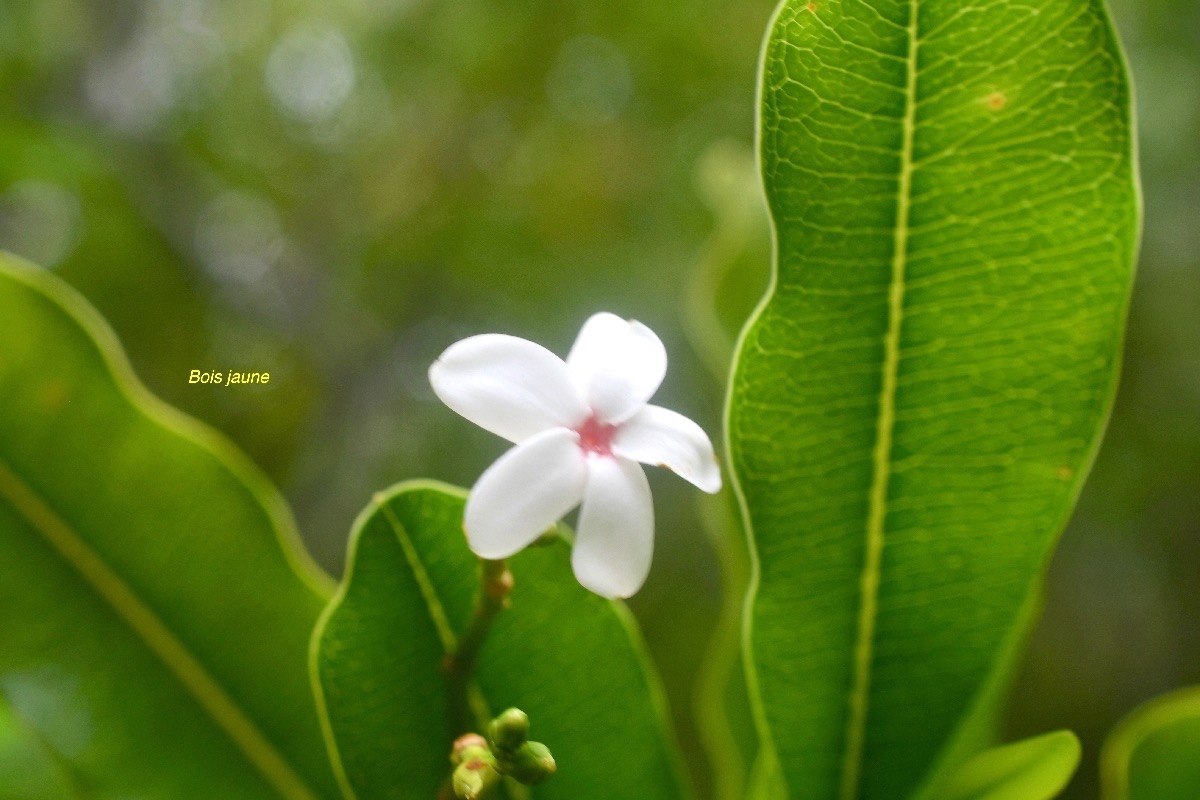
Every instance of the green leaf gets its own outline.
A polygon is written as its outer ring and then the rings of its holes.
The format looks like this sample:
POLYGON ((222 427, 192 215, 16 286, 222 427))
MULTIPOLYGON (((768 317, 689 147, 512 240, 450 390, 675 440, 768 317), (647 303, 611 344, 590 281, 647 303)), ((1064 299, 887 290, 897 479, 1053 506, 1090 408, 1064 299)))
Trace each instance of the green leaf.
POLYGON ((40 743, 22 725, 0 701, 0 800, 64 800, 77 797, 68 781, 40 743))
POLYGON ((1049 800, 1059 794, 1066 786, 1077 767, 1081 756, 1081 747, 1078 739, 1071 731, 1062 730, 986 750, 972 758, 959 768, 938 797, 942 800, 1049 800))
MULTIPOLYGON (((463 492, 436 483, 404 483, 377 497, 358 519, 352 534, 347 576, 314 634, 312 661, 315 688, 326 712, 331 745, 339 757, 346 796, 372 800, 431 797, 449 772, 450 729, 446 682, 438 666, 469 620, 479 583, 477 562, 462 535, 463 492)), ((493 713, 515 705, 529 714, 531 738, 549 745, 559 771, 535 791, 537 798, 677 798, 688 793, 678 774, 675 745, 667 723, 661 692, 624 605, 591 595, 574 581, 564 542, 528 549, 509 561, 516 582, 511 607, 498 616, 482 650, 476 673, 480 697, 493 713)))
POLYGON ((1114 728, 1103 748, 1100 762, 1103 800, 1196 800, 1200 780, 1200 686, 1173 692, 1153 700, 1133 711, 1114 728))
POLYGON ((70 767, 91 797, 234 798, 317 798, 336 794, 305 669, 307 639, 328 594, 321 578, 300 552, 286 507, 253 466, 217 435, 159 403, 139 386, 109 329, 80 297, 47 272, 0 254, 0 553, 0 691, 12 712, 70 767))
POLYGON ((1121 55, 1100 0, 976 4, 815 0, 782 3, 772 23, 762 58, 760 137, 763 176, 777 239, 773 286, 740 341, 728 409, 728 447, 757 564, 748 631, 748 667, 763 739, 773 746, 791 798, 903 798, 945 766, 938 762, 997 678, 994 664, 1011 650, 1040 574, 1091 463, 1113 396, 1138 223, 1128 85, 1121 55))

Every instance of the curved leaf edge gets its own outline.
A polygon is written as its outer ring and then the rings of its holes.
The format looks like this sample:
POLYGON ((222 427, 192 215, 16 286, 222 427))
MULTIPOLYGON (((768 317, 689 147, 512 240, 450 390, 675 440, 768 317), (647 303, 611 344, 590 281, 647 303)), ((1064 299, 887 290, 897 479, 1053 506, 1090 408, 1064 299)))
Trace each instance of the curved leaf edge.
MULTIPOLYGON (((357 575, 359 545, 364 531, 371 519, 385 508, 391 499, 406 492, 432 490, 462 498, 466 498, 466 491, 460 487, 430 479, 412 479, 395 484, 387 489, 374 493, 366 506, 353 521, 348 541, 345 571, 333 594, 318 617, 310 638, 308 654, 308 671, 319 722, 332 768, 345 800, 359 800, 346 771, 329 711, 320 672, 321 645, 330 622, 341 608, 350 592, 357 575)), ((441 613, 430 613, 446 650, 453 644, 456 636, 441 613)), ((424 576, 418 575, 417 580, 428 605, 431 590, 424 576)), ((407 555, 408 547, 401 541, 407 555)))
POLYGON ((1063 791, 1078 767, 1082 752, 1082 746, 1077 736, 1070 730, 1058 730, 987 749, 977 754, 958 768, 945 790, 937 795, 937 800, 1050 800, 1063 791), (1034 773, 1038 786, 1030 794, 1030 775, 1034 773))
POLYGON ((136 412, 152 423, 173 433, 210 454, 237 478, 266 511, 278 543, 288 564, 305 585, 323 599, 330 597, 335 585, 333 579, 319 567, 304 545, 290 508, 283 496, 261 469, 222 433, 158 398, 138 378, 114 330, 93 306, 73 287, 49 271, 7 251, 0 250, 0 273, 33 290, 62 309, 91 339, 117 390, 136 412))
MULTIPOLYGON (((732 430, 733 383, 747 339, 775 295, 779 280, 779 237, 775 217, 768 204, 766 217, 770 236, 771 258, 767 287, 739 333, 734 344, 722 417, 723 429, 722 436, 730 488, 736 501, 748 558, 748 580, 741 613, 741 654, 748 699, 758 741, 758 750, 748 778, 747 794, 751 800, 783 800, 788 792, 779 765, 774 737, 768 721, 752 647, 754 603, 761 583, 761 564, 746 496, 734 468, 732 430)), ((766 67, 772 35, 790 0, 779 0, 768 19, 759 51, 756 69, 754 154, 757 161, 759 185, 765 200, 767 196, 762 164, 763 108, 765 92, 766 67)))
MULTIPOLYGON (((329 622, 339 609, 349 592, 354 578, 359 540, 369 520, 395 497, 408 492, 435 491, 466 499, 468 492, 464 488, 432 479, 419 478, 405 480, 375 494, 353 523, 348 544, 346 570, 342 580, 318 618, 310 642, 308 657, 310 682, 320 723, 333 771, 346 800, 359 800, 346 773, 330 718, 319 671, 320 645, 329 622)), ((662 740, 684 800, 693 800, 697 794, 673 725, 665 688, 657 669, 650 656, 635 617, 623 601, 611 600, 609 604, 626 633, 647 681, 648 690, 662 740)), ((441 635, 452 643, 456 636, 444 619, 434 621, 441 635)), ((561 523, 557 527, 560 537, 568 542, 572 537, 570 530, 561 523)), ((422 593, 427 594, 431 587, 422 587, 422 593)))
POLYGON ((347 548, 346 566, 342 579, 324 608, 319 615, 310 638, 308 652, 308 674, 319 723, 325 743, 327 754, 338 785, 345 800, 357 800, 357 795, 352 787, 339 751, 329 714, 327 701, 320 678, 320 646, 331 619, 344 602, 355 576, 360 535, 368 519, 381 508, 380 494, 376 494, 353 522, 347 548))
MULTIPOLYGON (((54 274, 12 253, 0 250, 0 278, 41 301, 67 325, 74 326, 87 350, 87 357, 97 362, 99 373, 134 418, 203 454, 228 473, 264 514, 279 555, 298 584, 320 601, 331 593, 332 583, 305 550, 286 501, 262 471, 221 433, 157 398, 137 377, 116 334, 96 309, 76 290, 54 274)), ((175 671, 187 690, 213 717, 268 782, 286 796, 306 797, 313 796, 304 779, 226 696, 223 689, 171 635, 160 636, 161 623, 151 614, 137 614, 131 628, 145 639, 149 630, 158 644, 150 648, 168 669, 175 671), (189 677, 181 678, 180 667, 189 677)), ((73 535, 52 510, 0 461, 0 475, 7 483, 7 499, 29 519, 62 531, 70 539, 73 535)), ((129 602, 140 604, 119 579, 106 582, 111 591, 101 591, 102 598, 119 612, 129 602)), ((94 570, 106 571, 104 564, 88 562, 94 570)), ((62 541, 51 543, 65 556, 62 541)), ((90 582, 96 574, 81 575, 90 582)))
POLYGON ((1099 761, 1101 784, 1100 797, 1104 800, 1123 800, 1128 796, 1129 780, 1129 767, 1132 756, 1142 741, 1150 734, 1173 722, 1186 717, 1200 718, 1200 685, 1175 690, 1151 699, 1131 711, 1114 726, 1102 745, 1099 761))

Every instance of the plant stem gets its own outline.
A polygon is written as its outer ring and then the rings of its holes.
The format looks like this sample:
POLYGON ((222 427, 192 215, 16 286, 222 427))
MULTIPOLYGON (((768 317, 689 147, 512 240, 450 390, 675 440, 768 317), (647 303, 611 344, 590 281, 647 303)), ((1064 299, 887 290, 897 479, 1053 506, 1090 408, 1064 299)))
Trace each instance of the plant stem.
POLYGON ((452 652, 443 659, 442 668, 446 675, 449 696, 451 732, 455 737, 473 730, 485 731, 487 719, 475 719, 471 711, 470 686, 477 658, 493 621, 510 604, 509 599, 513 586, 513 577, 505 560, 481 560, 481 584, 471 619, 452 652))

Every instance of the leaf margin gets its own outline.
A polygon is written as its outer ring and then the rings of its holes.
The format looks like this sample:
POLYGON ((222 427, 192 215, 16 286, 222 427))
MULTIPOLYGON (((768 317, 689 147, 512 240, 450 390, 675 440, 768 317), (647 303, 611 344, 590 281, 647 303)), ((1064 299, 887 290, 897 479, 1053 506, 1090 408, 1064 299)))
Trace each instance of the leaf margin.
MULTIPOLYGON (((152 656, 256 772, 279 796, 298 800, 317 800, 319 789, 276 744, 216 676, 120 576, 115 574, 95 551, 5 459, 0 459, 0 495, 80 580, 99 597, 101 604, 152 656), (91 565, 81 566, 80 558, 91 565)), ((135 418, 203 453, 233 478, 255 506, 263 512, 273 540, 289 573, 319 602, 331 594, 332 581, 306 550, 287 502, 262 471, 222 433, 160 399, 140 381, 112 325, 74 287, 51 272, 11 252, 0 250, 0 277, 31 293, 76 329, 102 377, 135 418)), ((24 724, 15 708, 13 714, 24 724)))

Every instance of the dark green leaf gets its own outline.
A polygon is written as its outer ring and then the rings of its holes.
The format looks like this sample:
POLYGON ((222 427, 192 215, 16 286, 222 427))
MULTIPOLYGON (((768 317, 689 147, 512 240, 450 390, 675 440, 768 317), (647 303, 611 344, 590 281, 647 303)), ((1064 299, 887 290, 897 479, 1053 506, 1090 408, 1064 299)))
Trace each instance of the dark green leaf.
MULTIPOLYGON (((470 618, 478 583, 478 560, 469 552, 462 531, 463 493, 450 487, 426 482, 403 484, 376 499, 359 518, 352 535, 349 572, 314 637, 313 671, 347 783, 347 795, 369 800, 431 797, 449 772, 450 731, 446 685, 438 665, 470 618)), ((565 543, 527 549, 510 561, 516 584, 511 607, 497 618, 479 658, 478 690, 492 713, 515 705, 529 714, 532 739, 548 744, 558 764, 558 773, 534 790, 536 798, 604 798, 675 799, 687 793, 677 773, 675 746, 664 715, 661 693, 624 606, 595 596, 574 582, 565 543)))
POLYGON ((935 772, 967 715, 997 680, 994 665, 1019 637, 1018 622, 1092 459, 1113 393, 1137 233, 1138 205, 1134 176, 1129 96, 1122 58, 1100 0, 978 4, 817 0, 781 4, 764 51, 760 132, 764 180, 776 234, 775 282, 740 343, 729 405, 729 448, 758 565, 749 644, 761 729, 773 740, 783 780, 793 798, 903 798, 935 772))
POLYGON ((0 691, 11 709, 78 777, 89 797, 214 798, 325 798, 336 792, 305 670, 307 639, 327 595, 318 573, 301 556, 287 508, 255 469, 220 437, 151 398, 137 382, 110 331, 85 302, 50 274, 0 255, 0 552, 0 691))

